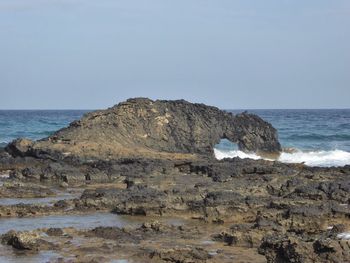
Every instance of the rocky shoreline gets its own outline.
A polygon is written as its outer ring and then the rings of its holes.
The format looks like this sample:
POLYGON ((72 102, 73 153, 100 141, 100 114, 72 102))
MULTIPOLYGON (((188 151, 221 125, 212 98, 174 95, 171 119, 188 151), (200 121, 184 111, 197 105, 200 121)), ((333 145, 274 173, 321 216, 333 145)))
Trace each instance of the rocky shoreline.
POLYGON ((76 227, 51 227, 41 226, 36 229, 7 231, 0 233, 3 247, 13 247, 15 252, 22 251, 27 257, 47 251, 55 253, 44 261, 57 262, 301 262, 350 262, 350 188, 350 166, 326 168, 310 167, 300 164, 287 164, 271 161, 234 158, 230 159, 216 160, 213 154, 213 147, 222 137, 238 144, 241 150, 258 152, 260 154, 275 155, 281 150, 276 131, 271 125, 252 114, 232 115, 213 107, 181 101, 153 101, 146 99, 132 99, 104 111, 99 111, 85 115, 81 120, 45 139, 35 142, 24 139, 15 140, 0 151, 0 198, 33 199, 32 203, 0 204, 0 220, 3 225, 12 225, 11 220, 37 218, 56 215, 67 217, 76 216, 83 222, 87 215, 103 212, 124 218, 125 225, 104 225, 103 219, 98 226, 88 225, 76 227), (57 197, 44 202, 39 200, 50 197, 57 197))

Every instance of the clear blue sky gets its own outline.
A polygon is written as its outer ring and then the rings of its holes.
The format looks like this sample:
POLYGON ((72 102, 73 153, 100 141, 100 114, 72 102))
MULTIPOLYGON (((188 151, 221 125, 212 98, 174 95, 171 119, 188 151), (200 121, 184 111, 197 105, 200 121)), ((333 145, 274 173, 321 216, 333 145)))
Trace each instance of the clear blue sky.
POLYGON ((350 108, 350 0, 344 0, 197 0, 0 0, 0 109, 89 109, 104 108, 131 97, 146 97, 168 99, 184 98, 191 101, 202 102, 224 108, 350 108))

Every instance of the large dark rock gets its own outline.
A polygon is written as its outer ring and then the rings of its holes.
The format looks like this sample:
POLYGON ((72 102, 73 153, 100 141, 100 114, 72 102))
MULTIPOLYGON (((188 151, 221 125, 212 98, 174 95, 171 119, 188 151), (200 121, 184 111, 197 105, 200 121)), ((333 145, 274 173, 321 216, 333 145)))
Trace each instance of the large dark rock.
POLYGON ((204 104, 194 104, 183 100, 171 101, 158 100, 154 101, 142 98, 128 100, 106 110, 97 111, 86 114, 81 120, 73 122, 66 128, 60 130, 50 137, 40 141, 34 142, 26 140, 16 140, 7 146, 6 150, 14 156, 32 156, 40 158, 60 159, 77 157, 84 160, 95 159, 114 159, 124 157, 160 157, 182 159, 193 158, 197 155, 213 156, 213 148, 221 139, 226 138, 238 144, 239 148, 244 151, 252 151, 260 153, 277 153, 281 150, 276 131, 271 125, 255 115, 246 113, 235 115, 204 104))
POLYGON ((337 240, 329 236, 323 237, 316 239, 309 238, 304 240, 302 238, 294 236, 275 235, 273 236, 268 236, 264 237, 259 248, 259 253, 265 255, 268 263, 307 263, 320 262, 327 263, 350 262, 349 243, 347 240, 337 240))

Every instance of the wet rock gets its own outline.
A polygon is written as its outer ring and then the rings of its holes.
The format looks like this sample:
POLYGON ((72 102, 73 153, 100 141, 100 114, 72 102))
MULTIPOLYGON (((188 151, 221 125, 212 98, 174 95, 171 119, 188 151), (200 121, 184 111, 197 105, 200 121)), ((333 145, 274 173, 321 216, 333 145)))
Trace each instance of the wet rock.
POLYGON ((13 156, 19 156, 21 157, 30 156, 33 154, 32 151, 32 147, 34 143, 33 141, 26 139, 19 139, 15 140, 6 146, 5 149, 7 152, 13 156))
POLYGON ((40 249, 47 249, 52 248, 54 247, 52 243, 46 241, 40 238, 40 235, 35 232, 31 231, 33 232, 28 231, 18 232, 12 230, 1 236, 1 242, 4 244, 9 245, 17 249, 22 250, 32 250, 36 251, 40 249))
POLYGON ((62 236, 64 233, 62 229, 60 228, 49 228, 46 232, 47 235, 52 236, 62 236))
POLYGON ((309 263, 314 262, 334 263, 337 262, 350 262, 350 252, 349 254, 350 244, 348 241, 340 241, 329 238, 310 239, 302 239, 296 236, 268 236, 264 238, 258 251, 265 256, 268 263, 283 262, 309 263))
POLYGON ((251 223, 235 224, 230 227, 229 232, 223 232, 219 234, 212 235, 213 240, 223 242, 229 245, 248 248, 259 247, 264 236, 269 234, 276 233, 281 233, 278 231, 282 231, 282 227, 277 227, 274 222, 269 222, 266 220, 259 220, 258 223, 254 224, 251 223))
POLYGON ((154 221, 150 222, 146 222, 142 224, 141 228, 147 231, 148 230, 154 231, 161 232, 167 229, 168 229, 168 227, 158 221, 154 221))
POLYGON ((289 262, 302 263, 313 262, 309 258, 310 254, 309 253, 312 248, 312 244, 306 246, 297 241, 293 238, 291 238, 280 236, 266 236, 263 240, 259 250, 261 254, 265 255, 268 263, 284 262, 288 263, 289 262))
POLYGON ((128 232, 122 229, 115 227, 98 227, 93 229, 87 233, 87 236, 93 236, 102 238, 107 239, 115 240, 119 242, 130 242, 139 243, 141 239, 141 237, 128 232))
POLYGON ((264 218, 263 216, 257 216, 256 220, 255 221, 254 228, 255 228, 263 230, 265 229, 269 229, 277 231, 282 231, 282 227, 275 221, 268 218, 264 218))
POLYGON ((237 240, 231 233, 223 232, 222 233, 216 234, 212 236, 212 240, 215 241, 219 241, 227 243, 229 245, 231 245, 236 244, 237 240))
POLYGON ((182 248, 166 249, 156 250, 150 253, 150 257, 153 261, 157 261, 181 263, 190 263, 205 262, 211 258, 211 255, 205 250, 201 248, 192 247, 190 248, 182 248))
POLYGON ((159 216, 162 212, 162 208, 166 208, 166 199, 167 195, 165 192, 157 190, 156 189, 143 186, 136 186, 125 189, 106 189, 86 190, 82 195, 80 205, 91 207, 107 207, 112 208, 114 212, 121 214, 142 215, 158 214, 159 216))
POLYGON ((55 194, 52 190, 45 186, 39 185, 34 183, 9 180, 5 182, 4 182, 2 186, 1 188, 0 186, 0 193, 1 197, 6 198, 16 197, 17 198, 37 198, 41 197, 54 196, 55 194))

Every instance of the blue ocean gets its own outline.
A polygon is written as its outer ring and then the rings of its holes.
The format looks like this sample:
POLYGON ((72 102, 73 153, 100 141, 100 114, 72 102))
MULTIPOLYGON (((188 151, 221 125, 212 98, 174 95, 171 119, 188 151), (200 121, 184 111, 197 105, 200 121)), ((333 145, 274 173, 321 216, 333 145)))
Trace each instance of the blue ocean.
POLYGON ((23 137, 35 140, 49 136, 56 131, 66 126, 73 121, 81 118, 88 110, 0 110, 0 146, 3 146, 14 139, 23 137))
MULTIPOLYGON (((314 166, 342 166, 350 163, 350 109, 334 109, 330 110, 247 110, 248 112, 256 114, 272 124, 278 131, 280 142, 285 150, 278 159, 283 162, 303 162, 307 165, 314 166)), ((66 126, 71 122, 78 119, 89 110, 0 110, 0 147, 16 138, 23 137, 34 139, 40 139, 49 136, 55 131, 66 126)), ((249 154, 239 151, 227 141, 222 141, 215 149, 216 158, 234 157, 238 156, 243 158, 247 157, 256 159, 261 158, 253 153, 249 154)), ((229 110, 236 114, 244 110, 229 110)))

